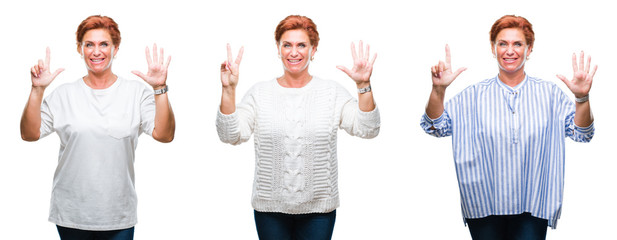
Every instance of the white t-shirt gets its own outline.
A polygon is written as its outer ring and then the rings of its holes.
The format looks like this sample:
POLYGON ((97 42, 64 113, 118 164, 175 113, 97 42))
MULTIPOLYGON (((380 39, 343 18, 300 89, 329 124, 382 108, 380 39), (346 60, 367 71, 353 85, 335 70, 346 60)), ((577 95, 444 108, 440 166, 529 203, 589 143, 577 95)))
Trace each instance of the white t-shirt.
POLYGON ((93 89, 87 86, 81 78, 74 82, 61 85, 44 100, 41 107, 41 139, 55 131, 61 140, 57 169, 54 174, 49 221, 61 226, 86 230, 113 230, 129 228, 137 224, 134 166, 135 151, 140 133, 151 135, 154 128, 155 106, 153 91, 141 82, 128 80, 118 77, 115 83, 106 89, 93 89))

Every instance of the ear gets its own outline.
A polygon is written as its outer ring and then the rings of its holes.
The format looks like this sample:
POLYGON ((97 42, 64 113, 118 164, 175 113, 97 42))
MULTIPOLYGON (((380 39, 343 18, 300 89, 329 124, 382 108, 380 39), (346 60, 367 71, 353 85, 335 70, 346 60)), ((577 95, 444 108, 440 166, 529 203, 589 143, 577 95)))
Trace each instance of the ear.
POLYGON ((311 56, 312 58, 315 54, 317 50, 317 47, 315 46, 312 47, 312 52, 311 56))
POLYGON ((116 56, 118 53, 119 47, 116 46, 114 50, 114 56, 112 57, 116 57, 116 56))
POLYGON ((496 57, 496 51, 495 46, 496 46, 494 42, 492 42, 491 45, 491 50, 493 57, 496 57))
POLYGON ((533 45, 532 45, 528 47, 527 56, 525 57, 528 57, 531 53, 533 50, 533 45))
POLYGON ((82 55, 83 55, 81 47, 81 44, 77 44, 77 45, 76 49, 79 54, 82 55))

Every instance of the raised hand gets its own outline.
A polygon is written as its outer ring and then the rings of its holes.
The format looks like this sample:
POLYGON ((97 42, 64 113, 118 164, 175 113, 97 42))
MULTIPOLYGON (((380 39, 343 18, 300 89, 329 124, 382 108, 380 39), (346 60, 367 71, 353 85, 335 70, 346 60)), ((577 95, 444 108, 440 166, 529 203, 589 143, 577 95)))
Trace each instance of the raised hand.
POLYGON ((31 69, 31 75, 32 87, 45 89, 54 80, 57 75, 61 73, 65 69, 61 68, 57 69, 53 74, 50 71, 50 50, 48 46, 46 49, 46 55, 45 60, 38 59, 38 64, 33 66, 31 69))
POLYGON ((343 66, 335 66, 340 70, 346 73, 353 80, 354 80, 359 87, 367 87, 370 83, 370 78, 372 74, 373 67, 377 54, 374 54, 373 58, 369 61, 370 50, 370 46, 367 44, 366 50, 364 50, 363 43, 361 40, 359 43, 358 53, 356 50, 355 46, 353 42, 351 44, 351 49, 352 55, 354 62, 353 68, 350 70, 343 66))
POLYGON ((565 83, 567 87, 571 90, 575 97, 579 98, 584 97, 588 95, 593 82, 593 78, 597 69, 597 65, 594 66, 593 70, 590 71, 591 63, 590 65, 591 57, 589 56, 587 57, 587 61, 585 65, 584 51, 581 51, 579 64, 577 62, 577 58, 574 52, 572 56, 572 60, 573 72, 574 72, 572 80, 568 80, 565 76, 558 74, 557 73, 557 77, 565 83))
POLYGON ((147 46, 145 50, 146 55, 146 59, 148 64, 148 73, 144 74, 139 71, 135 70, 131 72, 141 78, 155 89, 163 88, 166 84, 167 73, 169 64, 171 60, 171 56, 168 57, 166 63, 164 60, 164 50, 162 47, 160 50, 160 56, 157 52, 157 46, 155 43, 153 46, 152 57, 151 57, 149 48, 147 46))
POLYGON ((233 90, 237 86, 239 77, 239 66, 242 59, 243 51, 245 50, 241 47, 235 61, 233 61, 232 55, 231 48, 230 44, 227 44, 227 60, 221 64, 221 82, 223 88, 227 88, 231 87, 233 90))
POLYGON ((436 65, 431 67, 433 87, 437 87, 445 89, 464 71, 467 69, 463 67, 452 73, 451 58, 450 49, 447 43, 445 49, 446 53, 446 57, 445 62, 441 61, 436 65))

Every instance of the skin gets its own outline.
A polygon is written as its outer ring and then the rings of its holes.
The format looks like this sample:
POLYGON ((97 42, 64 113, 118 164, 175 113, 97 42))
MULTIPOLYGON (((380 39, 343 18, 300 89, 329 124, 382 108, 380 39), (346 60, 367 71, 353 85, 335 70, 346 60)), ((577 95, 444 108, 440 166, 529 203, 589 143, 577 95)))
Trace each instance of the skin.
MULTIPOLYGON (((82 79, 88 86, 94 89, 104 89, 110 86, 117 80, 117 76, 111 71, 111 63, 119 47, 114 45, 109 33, 103 29, 92 29, 85 33, 81 43, 77 45, 77 50, 83 58, 89 73, 82 79)), ((50 51, 47 47, 45 60, 39 60, 38 64, 31 68, 32 89, 21 119, 20 126, 22 139, 26 141, 37 141, 40 137, 41 114, 40 108, 45 90, 51 83, 64 69, 58 69, 52 74, 50 70, 50 51)), ((166 94, 155 95, 156 111, 155 116, 155 127, 152 134, 153 138, 161 142, 169 142, 173 140, 175 131, 175 120, 166 94)), ((155 89, 166 87, 167 69, 171 58, 170 56, 165 64, 163 48, 158 57, 156 43, 153 48, 154 57, 150 58, 150 51, 146 47, 146 56, 148 64, 148 73, 144 74, 138 71, 132 72, 140 77, 155 89)))
MULTIPOLYGON (((309 37, 305 30, 295 29, 283 33, 280 40, 277 44, 284 70, 284 75, 276 79, 282 87, 293 88, 300 88, 309 83, 313 77, 309 74, 308 67, 311 59, 317 51, 316 47, 311 45, 309 37)), ((228 59, 221 64, 221 73, 222 93, 220 109, 221 113, 229 115, 235 112, 235 90, 238 83, 239 75, 239 67, 244 49, 240 48, 237 58, 233 62, 230 44, 227 44, 227 53, 228 59)), ((356 84, 357 88, 364 88, 370 86, 370 79, 376 55, 369 61, 370 51, 368 44, 366 50, 363 48, 363 44, 360 40, 358 51, 356 51, 354 43, 351 44, 352 55, 354 62, 353 68, 351 70, 343 66, 337 66, 338 69, 346 73, 356 84)), ((375 109, 375 104, 373 98, 373 91, 362 94, 358 94, 359 107, 361 111, 368 112, 375 109)))
MULTIPOLYGON (((524 34, 520 29, 514 28, 506 28, 499 32, 492 46, 493 52, 499 64, 499 79, 506 84, 510 86, 515 86, 524 80, 525 76, 524 67, 525 60, 530 54, 532 50, 532 46, 528 46, 524 38, 524 34)), ((431 68, 432 78, 433 85, 426 108, 426 113, 431 119, 435 119, 442 115, 444 110, 444 102, 445 92, 447 88, 466 68, 460 68, 452 73, 450 48, 446 44, 446 58, 445 62, 441 61, 436 65, 431 68)), ((581 52, 579 61, 577 63, 577 55, 573 54, 572 59, 572 63, 574 75, 570 80, 562 75, 557 75, 566 85, 577 98, 583 97, 589 94, 597 66, 591 67, 591 59, 589 56, 585 62, 584 52, 581 52)), ((583 127, 590 126, 593 122, 593 117, 591 113, 590 103, 588 101, 583 103, 575 103, 576 108, 574 121, 577 126, 583 127)))

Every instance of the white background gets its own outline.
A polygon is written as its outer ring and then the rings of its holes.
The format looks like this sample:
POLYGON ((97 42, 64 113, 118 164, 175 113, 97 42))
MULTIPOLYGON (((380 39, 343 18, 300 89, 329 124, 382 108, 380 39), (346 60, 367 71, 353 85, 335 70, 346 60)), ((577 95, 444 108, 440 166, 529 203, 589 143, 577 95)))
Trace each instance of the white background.
POLYGON ((372 78, 375 98, 381 111, 382 126, 380 136, 371 140, 356 139, 340 131, 338 148, 341 206, 337 211, 334 239, 471 239, 461 217, 458 187, 452 157, 450 138, 438 139, 425 134, 418 125, 431 88, 429 68, 444 57, 444 44, 451 44, 453 67, 469 67, 448 89, 447 99, 467 86, 497 74, 498 69, 491 54, 488 33, 493 22, 507 13, 525 16, 535 27, 536 43, 525 71, 533 76, 555 82, 574 98, 555 74, 572 77, 571 54, 583 50, 593 56, 592 63, 600 65, 590 95, 595 119, 596 135, 590 144, 579 144, 567 139, 565 192, 562 217, 556 230, 549 230, 548 239, 614 239, 617 183, 615 148, 615 81, 613 72, 616 65, 614 7, 607 1, 424 1, 416 3, 397 1, 224 1, 197 3, 186 1, 78 1, 61 3, 41 0, 3 2, 0 7, 0 71, 2 75, 0 93, 1 110, 0 125, 0 239, 58 239, 55 226, 47 221, 52 180, 60 142, 55 134, 31 144, 20 139, 19 120, 30 91, 29 68, 45 55, 45 46, 51 47, 52 69, 67 68, 50 86, 46 94, 61 84, 74 81, 87 72, 76 50, 75 32, 79 23, 89 15, 100 14, 112 17, 119 23, 123 41, 112 69, 116 74, 140 81, 130 70, 147 71, 143 48, 156 43, 172 56, 168 79, 170 100, 176 115, 177 131, 173 143, 161 144, 143 134, 136 154, 136 184, 139 202, 135 239, 257 239, 250 200, 254 165, 253 141, 239 146, 225 145, 218 140, 214 122, 220 98, 219 65, 226 58, 225 43, 232 43, 234 56, 241 45, 245 47, 238 90, 238 102, 251 85, 283 74, 273 37, 275 27, 286 15, 297 14, 310 16, 317 24, 321 39, 311 70, 312 74, 339 82, 353 92, 356 85, 335 65, 352 65, 349 43, 364 39, 378 55, 372 78))

